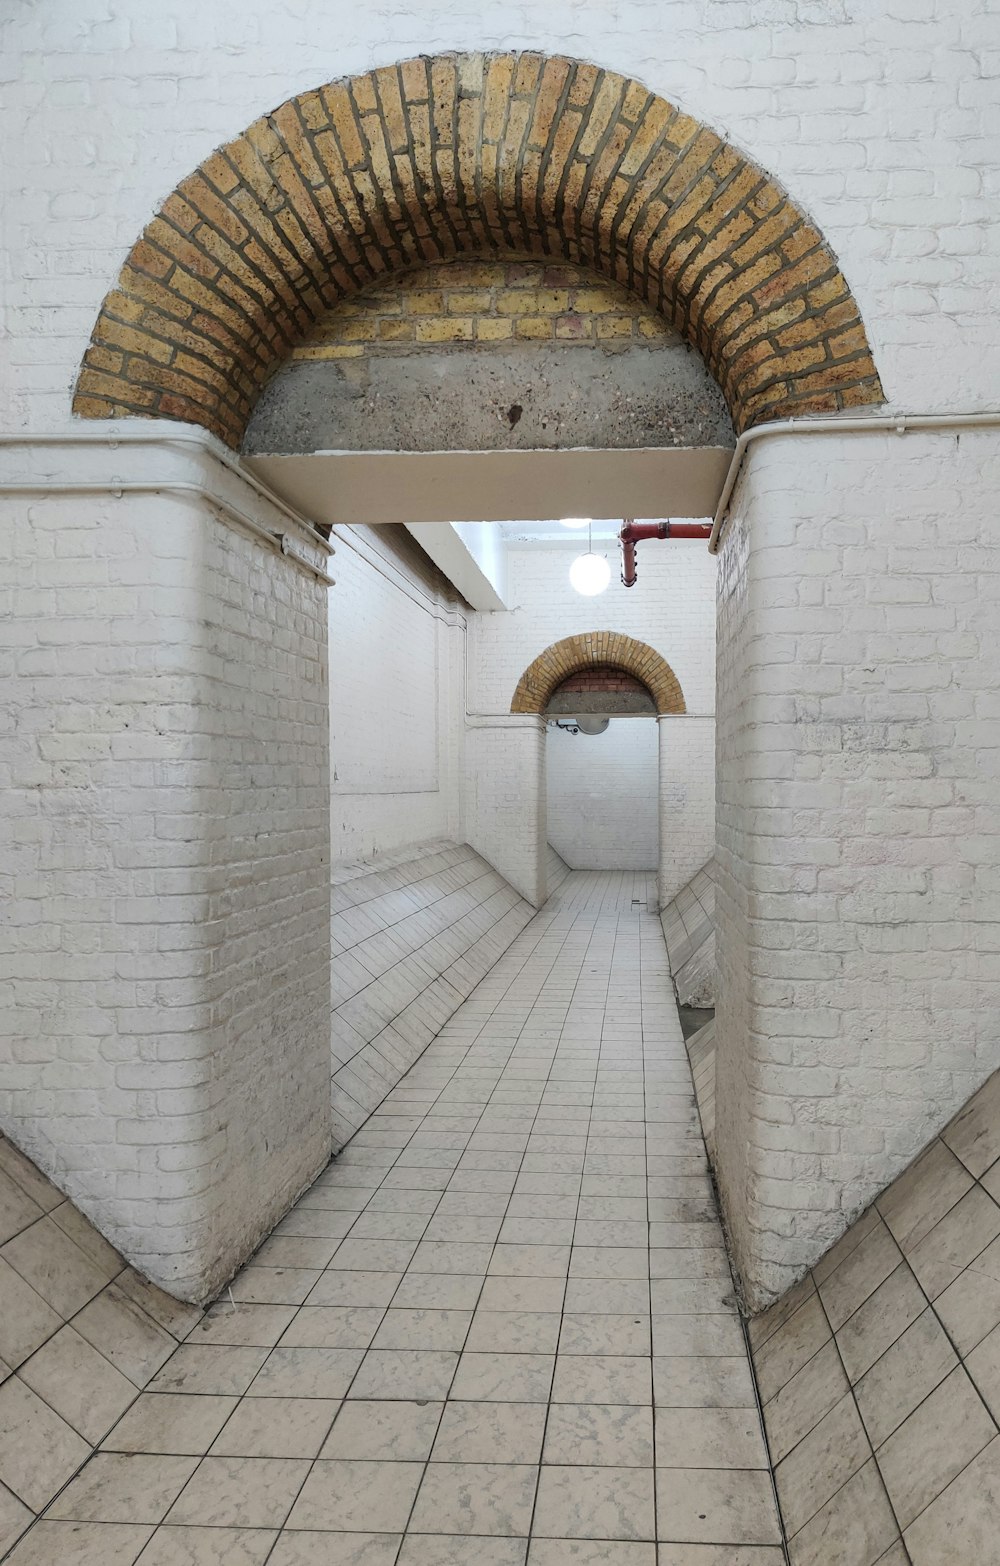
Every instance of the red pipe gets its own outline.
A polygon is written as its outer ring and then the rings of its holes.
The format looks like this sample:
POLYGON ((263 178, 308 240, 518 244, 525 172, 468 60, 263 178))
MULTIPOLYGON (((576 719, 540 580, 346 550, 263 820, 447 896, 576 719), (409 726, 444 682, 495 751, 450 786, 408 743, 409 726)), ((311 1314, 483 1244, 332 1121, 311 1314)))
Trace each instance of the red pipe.
POLYGON ((628 588, 634 586, 637 580, 636 557, 636 543, 646 539, 666 539, 671 538, 694 539, 710 539, 713 526, 709 523, 680 523, 666 521, 643 523, 627 520, 623 524, 619 536, 622 547, 622 584, 628 588))

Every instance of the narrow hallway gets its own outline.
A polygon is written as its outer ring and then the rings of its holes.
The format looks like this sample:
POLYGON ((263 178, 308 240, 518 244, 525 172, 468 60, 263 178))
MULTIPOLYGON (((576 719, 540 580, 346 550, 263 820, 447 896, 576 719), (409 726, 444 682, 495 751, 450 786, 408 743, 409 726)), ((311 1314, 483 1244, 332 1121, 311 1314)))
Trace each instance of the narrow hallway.
POLYGON ((166 1365, 10 1558, 18 1565, 71 1558, 153 1566, 392 1566, 779 1566, 783 1555, 750 1372, 714 1203, 659 923, 645 908, 652 881, 644 874, 572 873, 358 1134, 314 1184, 166 1365))

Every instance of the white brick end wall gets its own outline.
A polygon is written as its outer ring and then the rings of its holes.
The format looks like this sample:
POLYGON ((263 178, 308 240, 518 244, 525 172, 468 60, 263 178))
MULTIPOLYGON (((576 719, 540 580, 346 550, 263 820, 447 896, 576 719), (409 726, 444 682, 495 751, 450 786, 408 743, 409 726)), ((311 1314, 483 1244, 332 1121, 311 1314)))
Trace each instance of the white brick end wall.
POLYGON ((718 641, 718 1170, 727 1219, 750 1303, 758 1306, 782 1292, 910 1161, 1000 1062, 1000 705, 997 654, 1000 643, 1000 535, 996 520, 1000 437, 986 433, 778 437, 753 449, 738 491, 721 556, 718 641))

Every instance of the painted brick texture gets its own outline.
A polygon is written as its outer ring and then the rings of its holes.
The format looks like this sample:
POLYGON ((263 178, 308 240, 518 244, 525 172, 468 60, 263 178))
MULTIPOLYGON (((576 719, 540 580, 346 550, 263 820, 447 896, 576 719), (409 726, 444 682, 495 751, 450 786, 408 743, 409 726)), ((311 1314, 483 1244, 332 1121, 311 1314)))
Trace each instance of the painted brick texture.
POLYGON ((995 649, 1000 623, 1000 555, 992 498, 1000 472, 995 434, 867 437, 775 442, 758 453, 740 488, 721 559, 718 649, 718 1171, 731 1234, 752 1305, 782 1293, 909 1162, 1000 1062, 998 724, 995 649))
POLYGON ((181 1298, 203 1299, 224 1282, 322 1164, 330 1147, 326 1097, 329 1017, 326 624, 325 587, 274 552, 227 527, 197 495, 114 498, 66 497, 4 502, 5 573, 11 586, 3 634, 6 724, 2 800, 11 914, 2 954, 5 1031, 12 1035, 0 1102, 4 1127, 141 1271, 181 1298))
POLYGON ((708 127, 633 80, 566 57, 507 52, 424 56, 309 90, 282 104, 208 157, 170 194, 138 240, 102 308, 78 383, 74 411, 92 419, 128 413, 193 421, 238 446, 261 386, 326 311, 383 275, 466 252, 530 252, 583 263, 635 291, 704 356, 739 430, 763 419, 839 409, 883 400, 860 314, 833 254, 816 228, 766 174, 708 127))

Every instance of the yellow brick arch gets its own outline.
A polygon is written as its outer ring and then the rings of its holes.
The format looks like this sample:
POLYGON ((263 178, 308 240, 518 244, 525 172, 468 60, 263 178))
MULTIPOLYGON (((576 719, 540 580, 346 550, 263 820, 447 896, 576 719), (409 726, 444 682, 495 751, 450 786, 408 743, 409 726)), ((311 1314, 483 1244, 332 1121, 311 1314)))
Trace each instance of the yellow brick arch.
POLYGON ((610 631, 596 631, 569 637, 550 645, 529 665, 520 678, 511 703, 511 712, 519 714, 544 713, 555 691, 564 680, 593 666, 613 666, 639 680, 650 693, 658 714, 683 714, 686 710, 682 689, 674 672, 664 658, 650 646, 623 633, 610 631))
POLYGON ((284 103, 211 155, 167 198, 130 253, 99 314, 77 383, 73 410, 87 418, 133 415, 194 421, 238 448, 262 385, 327 310, 379 278, 446 257, 500 253, 554 256, 585 265, 627 287, 658 311, 698 350, 721 388, 738 431, 766 419, 821 412, 883 400, 881 387, 857 305, 824 238, 778 185, 719 135, 636 82, 592 64, 557 56, 509 52, 423 56, 304 92, 284 103))

